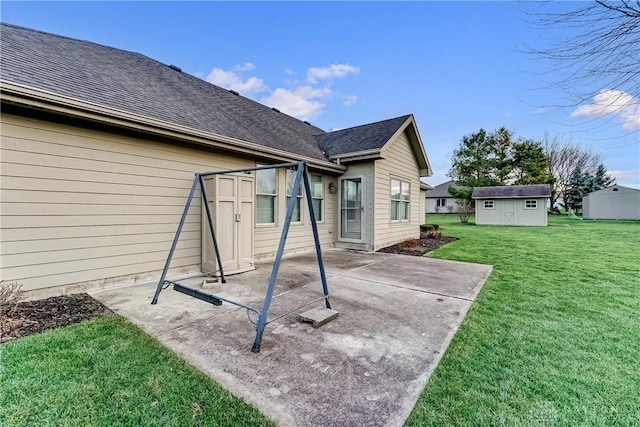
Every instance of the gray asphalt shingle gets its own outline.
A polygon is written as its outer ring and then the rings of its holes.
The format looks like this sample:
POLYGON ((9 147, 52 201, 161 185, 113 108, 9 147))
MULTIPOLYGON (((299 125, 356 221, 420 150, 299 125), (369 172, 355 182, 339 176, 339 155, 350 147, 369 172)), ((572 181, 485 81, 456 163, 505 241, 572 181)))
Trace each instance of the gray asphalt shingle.
POLYGON ((472 199, 503 198, 526 198, 549 197, 551 196, 551 189, 549 184, 536 184, 534 185, 524 185, 502 186, 480 187, 473 188, 472 199))
POLYGON ((351 152, 381 146, 398 129, 400 118, 328 133, 319 128, 197 78, 141 54, 3 23, 0 32, 0 78, 5 81, 53 93, 201 131, 222 135, 299 155, 322 160, 335 153, 351 152))
POLYGON ((400 117, 331 132, 326 133, 316 136, 320 148, 329 156, 337 156, 341 154, 351 153, 381 148, 410 116, 406 115, 400 117))
POLYGON ((440 198, 453 197, 449 194, 448 189, 449 187, 460 188, 460 186, 452 180, 451 180, 444 183, 434 186, 432 190, 428 190, 426 194, 426 198, 440 198))

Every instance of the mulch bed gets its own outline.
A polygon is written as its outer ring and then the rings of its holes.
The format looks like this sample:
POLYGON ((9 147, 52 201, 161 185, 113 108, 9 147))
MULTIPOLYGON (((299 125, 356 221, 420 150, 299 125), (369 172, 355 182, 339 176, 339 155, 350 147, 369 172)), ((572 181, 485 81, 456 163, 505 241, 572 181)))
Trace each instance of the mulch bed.
POLYGON ((422 256, 426 253, 458 239, 453 237, 444 236, 430 237, 427 232, 421 232, 421 235, 420 239, 413 239, 401 242, 394 245, 379 249, 377 252, 397 254, 416 256, 422 256))
POLYGON ((17 306, 9 315, 0 318, 0 343, 38 333, 51 329, 66 326, 86 320, 112 313, 109 309, 86 293, 52 297, 45 299, 21 302, 17 306))

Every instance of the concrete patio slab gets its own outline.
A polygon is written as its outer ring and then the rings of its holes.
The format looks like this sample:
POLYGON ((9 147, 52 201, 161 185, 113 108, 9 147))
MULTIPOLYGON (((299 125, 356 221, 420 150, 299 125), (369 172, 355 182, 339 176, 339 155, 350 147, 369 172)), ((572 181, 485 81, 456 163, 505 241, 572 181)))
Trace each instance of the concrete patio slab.
MULTIPOLYGON (((282 289, 278 283, 260 353, 249 352, 255 336, 255 328, 247 319, 247 311, 227 304, 217 307, 168 289, 162 292, 157 306, 149 305, 156 285, 136 286, 97 292, 91 294, 116 312, 129 318, 235 394, 254 404, 265 414, 283 426, 398 426, 403 424, 480 288, 491 271, 491 266, 438 261, 426 258, 332 250, 324 252, 332 307, 341 313, 337 318, 317 329, 298 320, 298 314, 314 307, 322 307, 319 277, 313 275, 315 257, 306 255, 286 258, 281 267, 282 289), (433 276, 447 283, 433 283, 433 276), (388 270, 396 270, 395 280, 388 270)), ((270 265, 262 262, 254 272, 229 277, 224 291, 230 297, 260 306, 266 286, 266 280, 260 284, 258 278, 266 279, 270 273, 270 265)))

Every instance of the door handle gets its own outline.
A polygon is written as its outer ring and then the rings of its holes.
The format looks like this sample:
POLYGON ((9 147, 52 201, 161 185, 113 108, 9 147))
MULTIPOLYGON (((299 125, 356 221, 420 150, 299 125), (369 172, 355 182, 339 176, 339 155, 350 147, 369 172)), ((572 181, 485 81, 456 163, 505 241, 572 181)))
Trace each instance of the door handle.
POLYGON ((236 213, 235 216, 235 220, 236 222, 240 222, 241 220, 241 215, 240 213, 236 213))

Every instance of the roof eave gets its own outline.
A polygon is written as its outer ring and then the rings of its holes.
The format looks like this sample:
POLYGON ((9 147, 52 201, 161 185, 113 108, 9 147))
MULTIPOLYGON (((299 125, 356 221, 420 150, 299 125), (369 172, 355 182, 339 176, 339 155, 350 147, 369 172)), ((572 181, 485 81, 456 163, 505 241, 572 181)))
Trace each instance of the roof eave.
POLYGON ((354 152, 337 154, 337 155, 330 156, 330 160, 335 160, 338 164, 345 163, 349 163, 367 160, 376 160, 382 158, 380 148, 365 150, 354 152))
POLYGON ((108 107, 6 81, 0 79, 0 99, 5 102, 46 111, 75 117, 138 131, 154 135, 158 135, 199 145, 214 147, 226 151, 255 157, 258 152, 259 157, 279 161, 306 161, 312 168, 335 173, 343 173, 347 168, 331 162, 294 154, 286 151, 263 146, 258 144, 222 135, 190 128, 108 107))
POLYGON ((548 195, 528 195, 520 196, 522 195, 502 196, 490 196, 492 195, 487 196, 481 195, 483 196, 472 196, 472 199, 524 199, 545 198, 549 198, 552 196, 548 195))

